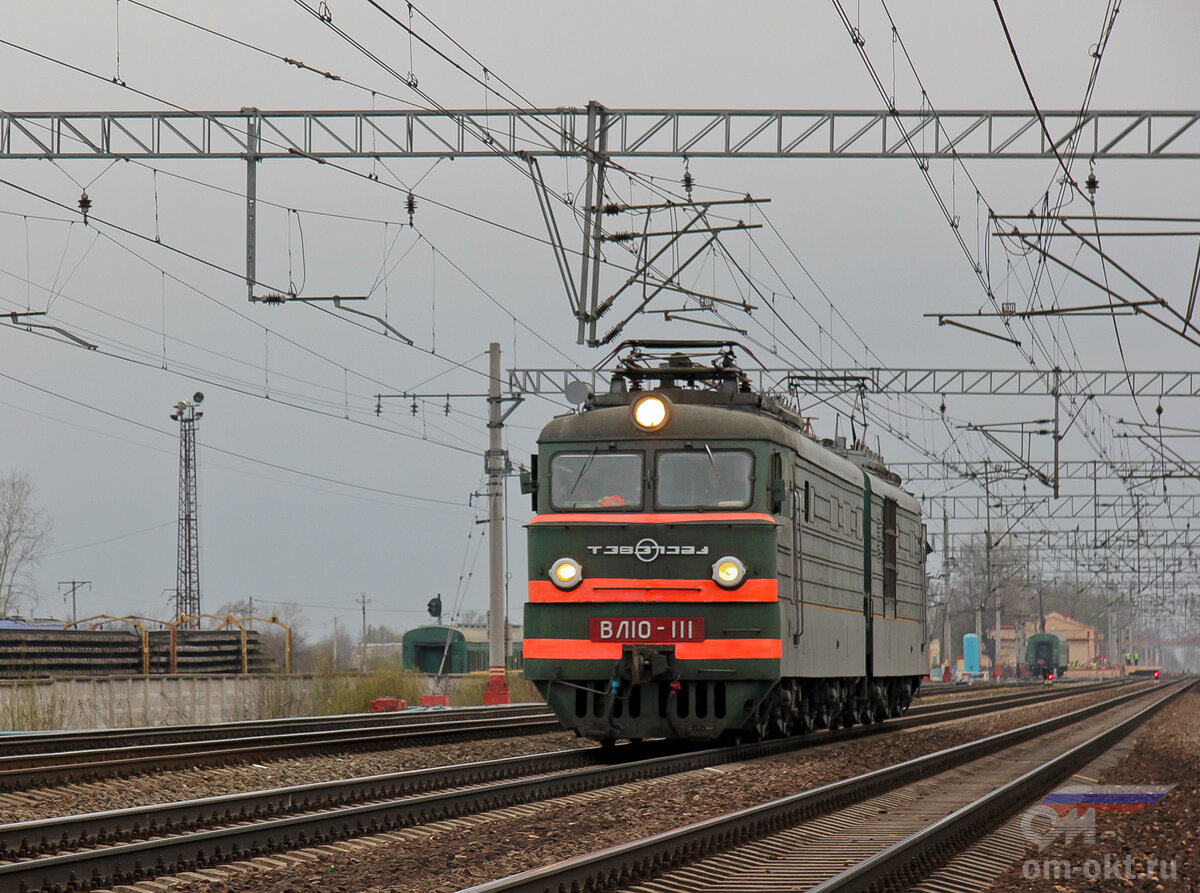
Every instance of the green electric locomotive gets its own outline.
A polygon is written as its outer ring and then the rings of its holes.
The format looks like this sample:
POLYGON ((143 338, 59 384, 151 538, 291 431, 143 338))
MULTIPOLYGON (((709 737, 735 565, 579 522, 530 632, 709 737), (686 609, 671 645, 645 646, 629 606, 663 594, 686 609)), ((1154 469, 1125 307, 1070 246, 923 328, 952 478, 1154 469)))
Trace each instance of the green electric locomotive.
POLYGON ((525 490, 534 494, 535 516, 528 526, 529 596, 525 611, 524 670, 565 725, 581 735, 603 741, 657 737, 709 740, 725 735, 766 736, 882 719, 905 710, 926 671, 926 537, 918 503, 872 452, 814 438, 784 399, 753 391, 749 378, 736 364, 733 342, 628 342, 605 394, 586 394, 578 411, 553 419, 543 430, 525 490))

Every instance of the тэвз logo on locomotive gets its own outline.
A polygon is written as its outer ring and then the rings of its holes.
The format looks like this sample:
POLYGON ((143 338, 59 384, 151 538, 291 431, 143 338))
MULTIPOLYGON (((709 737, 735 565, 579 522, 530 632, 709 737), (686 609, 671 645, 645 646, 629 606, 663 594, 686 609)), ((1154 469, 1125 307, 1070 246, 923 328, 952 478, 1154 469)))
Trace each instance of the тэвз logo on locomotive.
POLYGON ((694 555, 699 556, 708 555, 709 546, 679 545, 661 545, 651 538, 644 538, 635 545, 590 545, 586 547, 592 555, 632 555, 644 562, 649 563, 664 555, 694 555))

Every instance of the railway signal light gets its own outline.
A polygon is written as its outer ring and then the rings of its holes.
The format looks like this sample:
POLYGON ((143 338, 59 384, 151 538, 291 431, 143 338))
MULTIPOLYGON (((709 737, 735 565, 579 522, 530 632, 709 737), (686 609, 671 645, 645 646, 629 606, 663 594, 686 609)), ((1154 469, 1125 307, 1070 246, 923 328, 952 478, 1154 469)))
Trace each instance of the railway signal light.
POLYGON ((427 610, 431 617, 436 618, 440 618, 442 613, 442 603, 439 595, 429 600, 427 604, 427 610))

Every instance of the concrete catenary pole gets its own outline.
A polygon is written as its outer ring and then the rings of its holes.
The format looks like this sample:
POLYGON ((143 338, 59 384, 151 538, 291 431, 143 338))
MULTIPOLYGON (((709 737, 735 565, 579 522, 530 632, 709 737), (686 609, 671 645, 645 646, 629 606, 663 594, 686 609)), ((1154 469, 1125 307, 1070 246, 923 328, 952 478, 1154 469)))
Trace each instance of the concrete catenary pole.
POLYGON ((489 446, 485 459, 485 465, 488 477, 489 513, 488 535, 490 540, 490 592, 488 622, 489 628, 489 679, 484 695, 484 705, 511 703, 506 677, 504 571, 505 566, 503 513, 505 460, 506 456, 502 443, 502 409, 499 342, 489 344, 489 381, 488 412, 489 446))

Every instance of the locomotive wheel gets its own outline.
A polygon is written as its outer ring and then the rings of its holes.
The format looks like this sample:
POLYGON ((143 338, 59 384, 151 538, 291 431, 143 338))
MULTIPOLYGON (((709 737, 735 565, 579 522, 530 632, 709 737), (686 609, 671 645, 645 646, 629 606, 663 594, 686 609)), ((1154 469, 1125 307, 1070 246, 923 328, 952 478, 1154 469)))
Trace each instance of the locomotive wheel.
POLYGON ((806 734, 814 730, 814 720, 811 712, 806 710, 796 717, 793 730, 793 734, 806 734))
POLYGON ((754 735, 756 740, 761 741, 766 739, 771 731, 772 723, 768 714, 761 713, 755 717, 753 728, 754 735))

